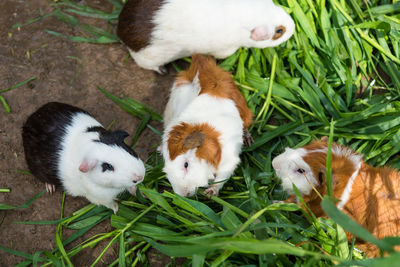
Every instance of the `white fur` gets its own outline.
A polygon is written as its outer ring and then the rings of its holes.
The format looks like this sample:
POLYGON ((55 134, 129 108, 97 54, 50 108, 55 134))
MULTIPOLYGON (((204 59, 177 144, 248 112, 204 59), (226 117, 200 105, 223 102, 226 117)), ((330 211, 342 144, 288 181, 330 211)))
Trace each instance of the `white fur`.
POLYGON ((282 182, 282 186, 284 190, 290 194, 294 194, 292 184, 295 184, 299 190, 301 194, 309 194, 312 189, 310 183, 315 186, 319 183, 317 181, 311 169, 302 157, 308 153, 305 149, 301 148, 296 149, 286 148, 284 152, 278 156, 273 159, 272 164, 275 170, 277 175, 281 178, 282 182), (302 173, 297 172, 298 169, 302 169, 306 172, 302 173))
POLYGON ((347 202, 350 196, 350 195, 354 181, 358 174, 362 164, 361 158, 356 166, 356 169, 350 178, 347 184, 346 185, 345 190, 344 190, 340 199, 340 201, 337 205, 338 209, 342 210, 345 205, 347 202))
POLYGON ((192 83, 184 84, 178 87, 175 82, 172 87, 170 97, 165 109, 164 116, 164 129, 169 125, 171 120, 175 118, 185 110, 188 104, 198 96, 201 89, 199 84, 198 75, 197 73, 192 83))
POLYGON ((87 127, 100 126, 102 125, 89 115, 82 113, 78 113, 73 119, 72 123, 66 130, 66 134, 62 142, 62 148, 59 153, 60 159, 58 168, 59 172, 58 175, 67 193, 73 196, 84 196, 91 202, 98 205, 103 205, 114 210, 115 213, 119 207, 114 200, 118 194, 137 185, 133 181, 137 176, 144 177, 145 173, 145 168, 143 162, 139 159, 135 158, 122 148, 118 146, 113 146, 98 142, 94 142, 94 140, 99 140, 99 134, 96 132, 87 132, 87 127), (79 166, 84 159, 97 162, 94 168, 85 173, 79 171, 79 166), (114 166, 114 171, 108 171, 102 172, 101 165, 104 161, 114 166))
POLYGON ((241 47, 254 47, 261 48, 277 46, 291 37, 294 32, 295 25, 292 19, 281 7, 277 6, 270 0, 170 0, 164 2, 160 10, 156 12, 153 21, 156 26, 153 30, 150 41, 150 45, 136 52, 130 50, 131 55, 140 67, 159 71, 159 67, 176 59, 197 53, 210 54, 218 58, 228 57, 241 47), (251 39, 252 31, 256 27, 271 37, 266 40, 258 41, 251 39), (286 28, 286 32, 276 40, 272 40, 275 30, 280 24, 286 28))
POLYGON ((194 84, 186 85, 176 88, 174 85, 165 114, 174 114, 174 117, 169 117, 165 129, 162 142, 162 151, 165 162, 164 170, 175 192, 181 195, 190 196, 194 194, 199 187, 204 187, 208 186, 210 180, 217 184, 209 186, 215 188, 216 194, 223 185, 223 181, 230 178, 240 160, 239 156, 243 141, 242 137, 243 133, 243 122, 233 100, 218 98, 205 94, 200 95, 194 98, 189 98, 183 103, 179 103, 186 90, 192 90, 197 91, 198 85, 195 80, 194 84), (171 129, 182 122, 193 124, 198 124, 207 123, 220 133, 219 141, 222 149, 221 160, 216 169, 204 160, 199 160, 195 155, 196 149, 190 150, 171 161, 167 143, 171 129), (188 160, 189 166, 187 175, 184 170, 184 162, 188 160), (192 89, 186 87, 192 85, 192 89), (180 109, 180 113, 175 111, 180 109))

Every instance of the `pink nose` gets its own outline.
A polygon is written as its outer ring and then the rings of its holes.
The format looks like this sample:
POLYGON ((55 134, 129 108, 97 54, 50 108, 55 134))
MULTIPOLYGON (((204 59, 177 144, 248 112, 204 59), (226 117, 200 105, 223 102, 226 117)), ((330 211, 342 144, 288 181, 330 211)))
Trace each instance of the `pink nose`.
POLYGON ((143 181, 144 177, 139 175, 134 174, 133 182, 135 183, 139 183, 143 181))

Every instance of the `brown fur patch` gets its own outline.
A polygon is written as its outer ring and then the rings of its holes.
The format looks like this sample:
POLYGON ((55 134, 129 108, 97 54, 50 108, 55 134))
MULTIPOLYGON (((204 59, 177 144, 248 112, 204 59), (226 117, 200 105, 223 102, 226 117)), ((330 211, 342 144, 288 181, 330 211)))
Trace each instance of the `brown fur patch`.
POLYGON ((347 212, 354 214, 356 219, 362 222, 362 224, 376 236, 380 238, 390 235, 400 235, 400 173, 390 168, 377 168, 364 164, 358 177, 359 181, 353 184, 352 192, 349 200, 345 208, 347 212))
POLYGON ((310 151, 312 150, 323 149, 327 148, 327 140, 324 138, 320 140, 315 140, 311 143, 310 144, 303 147, 304 149, 310 151))
MULTIPOLYGON (((340 198, 346 186, 349 179, 356 169, 352 161, 344 157, 338 156, 332 154, 331 168, 332 168, 333 195, 336 199, 340 198)), ((310 167, 313 173, 319 184, 316 188, 323 197, 327 193, 326 174, 326 153, 320 152, 312 152, 314 153, 309 153, 302 158, 310 167), (322 183, 318 181, 320 176, 322 179, 322 183)), ((305 200, 313 211, 316 216, 326 216, 322 209, 320 205, 321 200, 314 190, 307 196, 305 196, 305 200)))
POLYGON ((198 71, 199 73, 199 79, 201 90, 200 94, 208 94, 216 97, 230 99, 234 102, 238 110, 243 121, 244 128, 248 128, 252 122, 252 114, 243 96, 235 84, 230 73, 217 66, 215 59, 197 54, 192 56, 192 63, 189 69, 181 72, 179 74, 176 81, 177 84, 185 84, 187 81, 192 82, 198 71))
MULTIPOLYGON (((350 197, 344 208, 344 212, 362 225, 372 233, 376 237, 380 239, 389 236, 396 236, 400 235, 400 172, 387 167, 379 168, 375 168, 364 163, 353 185, 350 197)), ((374 257, 379 256, 379 249, 372 244, 366 243, 361 248, 366 252, 368 257, 374 257)), ((397 245, 394 250, 398 251, 399 247, 397 245)))
POLYGON ((174 126, 172 130, 170 131, 167 143, 171 160, 174 160, 178 156, 185 153, 191 149, 197 148, 196 152, 196 156, 217 168, 221 159, 222 148, 219 139, 220 133, 207 123, 199 124, 195 124, 181 123, 181 124, 174 126))
POLYGON ((152 21, 155 14, 160 8, 164 0, 128 0, 124 6, 119 16, 118 24, 117 29, 117 34, 121 41, 125 44, 131 49, 136 52, 150 44, 151 34, 155 25, 152 21))
POLYGON ((285 27, 282 25, 279 26, 275 29, 275 33, 273 37, 272 36, 272 40, 276 40, 280 38, 286 31, 286 27, 285 27))

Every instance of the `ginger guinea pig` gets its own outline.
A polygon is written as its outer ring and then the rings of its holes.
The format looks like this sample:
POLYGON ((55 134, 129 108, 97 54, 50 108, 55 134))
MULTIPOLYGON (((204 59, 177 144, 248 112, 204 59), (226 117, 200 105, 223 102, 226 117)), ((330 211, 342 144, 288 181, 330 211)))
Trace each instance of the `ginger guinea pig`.
MULTIPOLYGON (((400 173, 396 170, 386 167, 375 168, 363 162, 362 155, 355 153, 349 148, 333 143, 331 151, 332 159, 331 163, 332 173, 333 197, 339 200, 337 207, 367 229, 375 236, 380 239, 389 236, 400 236, 400 223, 399 219, 400 209, 400 173)), ((287 201, 296 203, 297 199, 292 189, 292 182, 298 188, 305 202, 316 216, 326 216, 320 205, 321 200, 314 190, 312 186, 322 195, 326 195, 327 189, 325 175, 326 169, 326 159, 328 147, 327 139, 323 138, 319 141, 314 141, 309 145, 296 149, 286 148, 284 152, 273 159, 272 163, 277 175, 282 181, 283 189, 292 195, 287 201)), ((358 242, 357 245, 370 257, 379 256, 379 249, 371 244, 358 242)))
POLYGON ((165 163, 164 171, 174 190, 178 194, 184 196, 193 196, 199 187, 208 187, 204 193, 211 195, 217 195, 225 181, 229 179, 240 161, 239 156, 243 142, 243 135, 248 133, 247 129, 252 121, 252 114, 239 90, 236 86, 230 74, 217 66, 215 60, 210 57, 206 57, 196 54, 192 58, 192 64, 188 70, 180 72, 173 85, 164 115, 164 131, 161 148, 165 163))
POLYGON ((125 131, 108 131, 97 121, 85 111, 79 108, 62 103, 50 102, 41 107, 29 117, 23 127, 22 133, 25 156, 28 166, 34 176, 46 184, 47 191, 51 193, 55 191, 55 186, 62 186, 67 193, 73 196, 84 196, 92 203, 110 208, 116 213, 118 209, 118 205, 114 200, 118 194, 127 189, 132 193, 136 193, 136 185, 143 181, 145 173, 145 168, 143 163, 132 149, 123 142, 128 135, 125 131))
POLYGON ((120 13, 117 31, 120 40, 127 46, 131 56, 140 67, 156 71, 160 73, 166 73, 165 63, 197 53, 213 55, 217 58, 224 58, 229 56, 241 47, 251 47, 262 48, 276 46, 289 39, 294 32, 295 25, 291 17, 280 7, 274 4, 272 0, 170 0, 166 1, 160 0, 128 0, 120 13))

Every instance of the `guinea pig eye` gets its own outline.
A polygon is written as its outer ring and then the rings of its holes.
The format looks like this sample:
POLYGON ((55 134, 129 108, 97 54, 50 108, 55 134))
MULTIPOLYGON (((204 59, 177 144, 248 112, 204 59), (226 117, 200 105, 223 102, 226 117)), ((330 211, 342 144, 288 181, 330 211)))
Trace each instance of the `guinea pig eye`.
POLYGON ((102 172, 109 171, 114 171, 114 168, 111 164, 107 163, 102 163, 102 172))
POLYGON ((189 165, 187 161, 184 163, 185 170, 186 169, 187 169, 189 165))
POLYGON ((296 170, 298 171, 297 172, 301 174, 305 173, 305 170, 300 168, 296 170))
POLYGON ((275 33, 272 39, 273 40, 277 40, 279 38, 285 33, 286 29, 285 27, 281 25, 282 26, 278 26, 275 30, 275 33))

